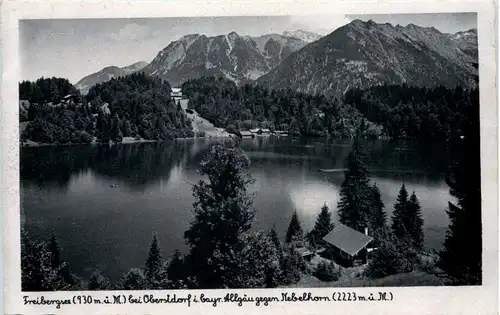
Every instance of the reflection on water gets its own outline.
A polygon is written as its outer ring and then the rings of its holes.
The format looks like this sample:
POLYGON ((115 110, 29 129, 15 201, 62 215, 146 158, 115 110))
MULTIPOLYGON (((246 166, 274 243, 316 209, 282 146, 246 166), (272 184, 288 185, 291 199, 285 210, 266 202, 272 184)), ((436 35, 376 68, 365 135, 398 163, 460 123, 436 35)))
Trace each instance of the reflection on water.
MULTIPOLYGON (((146 143, 109 146, 78 146, 21 148, 21 206, 22 222, 34 236, 47 238, 54 229, 60 239, 64 254, 77 274, 88 276, 92 269, 98 268, 113 280, 132 267, 139 267, 144 263, 153 232, 158 235, 164 255, 168 256, 176 249, 186 250, 183 235, 190 222, 192 205, 191 185, 201 179, 195 169, 213 140, 200 139, 159 143, 146 143)), ((280 234, 284 234, 293 211, 297 210, 305 229, 310 229, 321 206, 325 203, 335 211, 343 173, 321 173, 319 168, 344 168, 350 145, 344 142, 297 139, 258 138, 243 141, 241 145, 252 160, 251 173, 256 180, 250 190, 256 193, 254 204, 257 211, 254 229, 269 230, 274 224, 280 234)), ((414 190, 421 201, 425 223, 425 245, 434 249, 442 245, 448 220, 444 209, 451 198, 444 180, 447 162, 445 149, 441 147, 421 147, 377 141, 365 143, 369 169, 381 192, 389 217, 401 184, 404 182, 410 192, 414 190)))

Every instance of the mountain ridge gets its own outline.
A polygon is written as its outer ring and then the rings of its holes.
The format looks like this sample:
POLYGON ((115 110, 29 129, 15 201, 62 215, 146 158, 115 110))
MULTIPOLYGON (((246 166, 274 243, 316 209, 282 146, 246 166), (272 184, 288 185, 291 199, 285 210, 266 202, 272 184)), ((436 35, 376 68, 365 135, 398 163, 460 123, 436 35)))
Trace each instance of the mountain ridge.
POLYGON ((478 61, 474 56, 461 50, 457 41, 453 40, 449 34, 442 33, 434 27, 422 27, 412 24, 406 26, 377 23, 371 20, 367 21, 355 20, 293 53, 277 67, 256 81, 271 89, 291 88, 296 91, 313 94, 323 94, 340 98, 348 89, 355 87, 365 88, 373 85, 406 83, 418 86, 430 86, 443 85, 449 87, 459 85, 467 87, 475 86, 474 78, 478 71, 472 65, 478 61))
POLYGON ((147 65, 147 62, 140 61, 124 67, 110 66, 105 67, 99 71, 88 75, 79 80, 74 86, 83 94, 87 94, 91 87, 97 84, 101 84, 115 78, 128 75, 141 70, 147 65))
POLYGON ((234 31, 224 35, 210 36, 195 34, 186 35, 172 42, 159 52, 150 64, 143 70, 148 74, 158 76, 170 82, 173 86, 181 84, 190 79, 221 74, 239 84, 252 82, 275 67, 291 53, 305 46, 307 43, 299 39, 288 37, 278 34, 267 34, 255 37, 241 36, 234 31))

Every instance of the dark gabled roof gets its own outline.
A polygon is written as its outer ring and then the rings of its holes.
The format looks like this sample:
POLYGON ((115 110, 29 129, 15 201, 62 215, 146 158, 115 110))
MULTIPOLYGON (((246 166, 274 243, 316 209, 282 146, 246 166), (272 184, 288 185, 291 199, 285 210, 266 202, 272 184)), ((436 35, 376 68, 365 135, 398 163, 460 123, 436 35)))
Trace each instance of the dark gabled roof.
POLYGON ((341 224, 336 224, 335 228, 328 234, 323 238, 323 240, 336 247, 343 251, 351 256, 355 255, 362 249, 368 245, 373 239, 373 238, 369 236, 341 224))

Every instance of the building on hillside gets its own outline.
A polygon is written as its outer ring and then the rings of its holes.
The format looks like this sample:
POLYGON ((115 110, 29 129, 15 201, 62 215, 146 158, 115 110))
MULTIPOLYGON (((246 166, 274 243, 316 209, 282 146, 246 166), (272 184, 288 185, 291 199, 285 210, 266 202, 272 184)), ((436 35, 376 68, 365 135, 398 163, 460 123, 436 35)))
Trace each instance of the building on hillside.
POLYGON ((76 95, 70 94, 68 94, 62 98, 61 103, 67 105, 73 105, 77 102, 77 98, 76 95))
POLYGON ((368 261, 368 246, 373 242, 373 237, 369 237, 367 227, 364 234, 360 232, 341 224, 336 224, 335 228, 323 238, 323 244, 325 248, 322 254, 323 257, 333 260, 338 264, 345 267, 351 267, 366 264, 368 261))
POLYGON ((250 129, 250 132, 254 134, 261 135, 270 134, 270 129, 264 128, 253 128, 255 129, 250 129))
POLYGON ((248 131, 240 131, 239 134, 241 138, 254 138, 255 136, 252 132, 248 131))
POLYGON ((181 100, 183 96, 181 88, 172 88, 171 91, 171 95, 172 99, 176 102, 179 100, 181 100))

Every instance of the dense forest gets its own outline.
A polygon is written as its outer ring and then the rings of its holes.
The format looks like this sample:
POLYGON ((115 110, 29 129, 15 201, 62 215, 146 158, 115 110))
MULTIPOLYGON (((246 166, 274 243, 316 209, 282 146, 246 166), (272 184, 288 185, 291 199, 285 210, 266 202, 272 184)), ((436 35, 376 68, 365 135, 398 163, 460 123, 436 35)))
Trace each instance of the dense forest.
POLYGON ((415 139, 427 141, 444 140, 449 140, 454 134, 459 133, 469 118, 467 114, 471 107, 479 108, 479 90, 465 90, 459 87, 450 90, 444 87, 426 88, 393 85, 372 87, 364 90, 355 89, 347 92, 345 96, 345 103, 353 106, 368 120, 382 126, 385 134, 393 139, 415 139))
MULTIPOLYGON (((320 95, 309 95, 288 90, 269 90, 258 85, 245 85, 239 88, 233 81, 220 77, 204 77, 187 81, 183 85, 183 92, 190 100, 189 106, 216 126, 225 128, 230 132, 258 127, 287 131, 294 135, 351 138, 356 134, 366 138, 388 137, 394 139, 413 139, 425 141, 438 141, 449 140, 452 135, 461 133, 462 126, 467 120, 467 112, 472 107, 479 107, 479 90, 449 89, 443 87, 427 88, 393 85, 378 86, 365 89, 350 89, 342 99, 329 99, 320 95)), ((133 74, 93 86, 84 98, 66 79, 54 78, 42 78, 34 82, 25 81, 20 83, 20 122, 29 122, 22 135, 22 139, 45 143, 89 143, 94 139, 99 142, 120 142, 124 136, 152 140, 161 140, 192 136, 191 123, 179 105, 174 103, 170 96, 170 87, 168 83, 142 74, 133 74)))
POLYGON ((310 136, 353 137, 356 132, 366 138, 388 137, 394 139, 413 139, 425 141, 438 141, 449 140, 452 135, 460 131, 461 127, 467 119, 466 113, 470 107, 479 107, 479 90, 465 90, 459 87, 452 89, 443 87, 427 88, 413 87, 405 85, 388 85, 372 87, 367 89, 350 89, 341 100, 331 100, 319 95, 311 95, 285 90, 268 90, 258 85, 246 85, 238 88, 233 82, 222 78, 206 77, 188 81, 183 86, 183 92, 190 98, 190 107, 196 110, 203 117, 213 122, 216 126, 228 128, 228 131, 258 127, 285 130, 295 134, 310 136))
POLYGON ((26 128, 22 133, 21 139, 44 143, 90 143, 94 138, 98 142, 106 143, 110 141, 121 142, 124 136, 152 140, 161 140, 192 136, 191 124, 187 117, 178 104, 174 103, 170 95, 171 90, 169 84, 160 80, 141 74, 133 74, 128 76, 110 80, 106 83, 93 86, 84 99, 66 80, 57 78, 38 80, 34 82, 24 82, 20 84, 21 109, 25 110, 25 115, 20 115, 20 121, 30 121, 26 128), (67 93, 71 94, 70 98, 62 99, 67 93))
POLYGON ((80 101, 82 98, 79 91, 66 79, 53 77, 51 78, 46 78, 42 77, 34 82, 28 81, 24 81, 19 84, 19 100, 25 100, 31 103, 46 103, 50 102, 55 103, 59 103, 63 97, 69 94, 75 95, 80 101))
MULTIPOLYGON (((245 85, 238 88, 235 83, 222 77, 203 77, 203 78, 186 81, 182 86, 183 92, 190 100, 189 106, 218 127, 227 128, 230 132, 258 127, 289 131, 292 135, 349 137, 354 134, 362 118, 353 107, 344 105, 337 100, 331 100, 319 95, 315 96, 296 92, 289 89, 285 90, 269 90, 258 85, 245 85)), ((377 130, 373 130, 373 134, 377 134, 377 130)))

